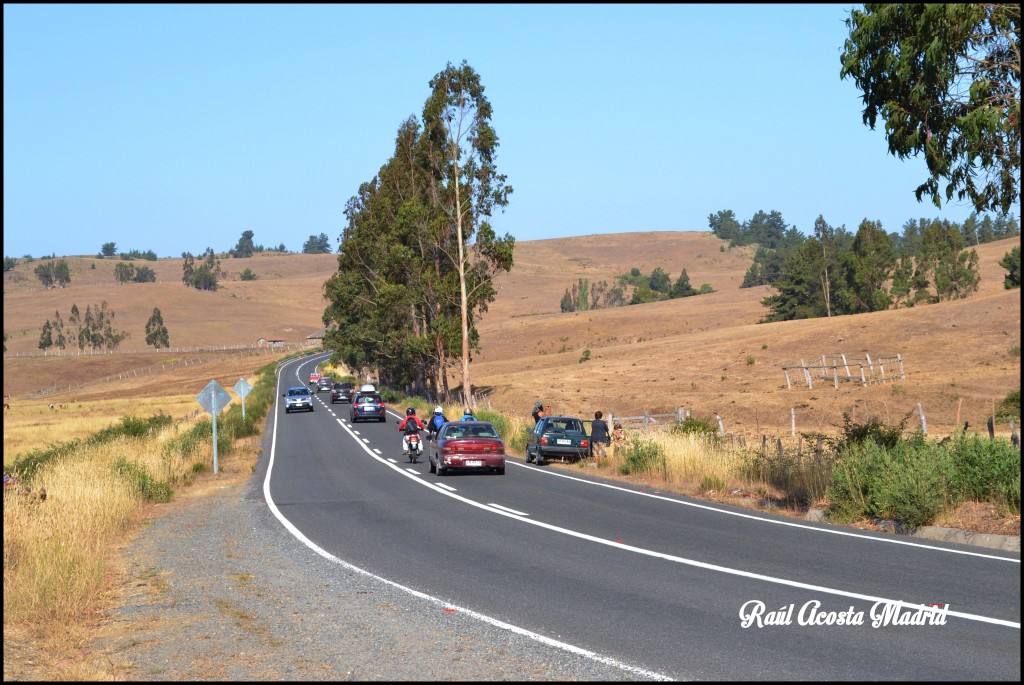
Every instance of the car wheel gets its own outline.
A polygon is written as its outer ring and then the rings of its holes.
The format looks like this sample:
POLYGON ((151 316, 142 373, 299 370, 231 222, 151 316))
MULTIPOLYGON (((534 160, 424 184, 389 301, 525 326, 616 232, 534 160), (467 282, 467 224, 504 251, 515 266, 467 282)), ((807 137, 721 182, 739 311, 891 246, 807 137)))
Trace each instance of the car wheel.
POLYGON ((286 414, 291 412, 292 411, 288 408, 286 408, 286 414))
POLYGON ((433 458, 432 460, 428 454, 428 472, 431 473, 436 473, 435 462, 434 464, 433 458))
POLYGON ((379 422, 386 422, 386 417, 381 417, 379 420, 379 422))
POLYGON ((499 475, 505 475, 505 470, 504 466, 499 468, 495 469, 496 474, 499 475))
POLYGON ((440 458, 439 457, 435 465, 435 472, 438 477, 443 476, 446 471, 443 466, 440 458))
POLYGON ((531 452, 529 446, 527 446, 525 452, 526 463, 532 463, 533 459, 532 453, 531 452))

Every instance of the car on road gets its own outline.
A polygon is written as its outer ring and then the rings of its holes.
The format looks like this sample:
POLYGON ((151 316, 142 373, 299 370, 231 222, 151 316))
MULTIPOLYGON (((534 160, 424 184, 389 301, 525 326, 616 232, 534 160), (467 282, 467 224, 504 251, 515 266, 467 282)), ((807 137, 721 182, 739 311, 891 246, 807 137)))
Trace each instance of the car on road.
POLYGON ((302 386, 295 386, 289 388, 283 395, 286 413, 290 413, 293 411, 314 411, 313 400, 313 396, 309 388, 302 386))
POLYGON ((309 385, 315 385, 320 380, 321 375, 318 371, 314 371, 309 374, 309 385))
POLYGON ((321 376, 317 382, 317 391, 331 390, 333 385, 333 379, 325 376, 321 376))
POLYGON ((354 390, 354 384, 349 382, 335 382, 332 387, 331 392, 331 403, 342 402, 351 403, 354 390))
POLYGON ((542 418, 528 435, 525 451, 527 463, 535 461, 539 464, 551 458, 575 460, 590 457, 590 441, 581 419, 567 416, 548 416, 542 418))
POLYGON ((386 407, 384 402, 378 393, 361 392, 353 402, 350 409, 350 419, 353 424, 359 421, 368 420, 375 420, 381 422, 385 422, 387 418, 386 407))
POLYGON ((446 423, 428 444, 429 471, 439 476, 455 471, 490 471, 501 475, 505 474, 505 453, 503 440, 493 425, 485 421, 461 421, 446 423))

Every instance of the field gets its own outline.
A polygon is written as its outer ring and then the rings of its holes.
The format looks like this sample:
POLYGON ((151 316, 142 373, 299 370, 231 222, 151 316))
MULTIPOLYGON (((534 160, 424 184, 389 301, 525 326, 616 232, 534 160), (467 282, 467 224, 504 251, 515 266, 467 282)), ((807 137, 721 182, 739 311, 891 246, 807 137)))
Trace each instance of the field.
MULTIPOLYGON (((994 405, 1020 384, 1020 291, 1003 289, 1004 270, 998 263, 1020 238, 978 246, 982 286, 972 297, 960 301, 854 316, 759 325, 768 288, 738 288, 752 257, 749 249, 731 249, 708 232, 649 232, 518 242, 512 272, 497 277, 498 297, 480 321, 481 351, 472 358, 471 373, 479 405, 523 417, 539 399, 552 411, 591 417, 596 409, 617 416, 670 412, 681 406, 700 417, 721 416, 726 431, 749 439, 790 435, 794 417, 796 432, 834 432, 845 412, 858 421, 874 415, 894 425, 909 414, 908 431, 920 427, 917 404, 921 403, 929 435, 945 435, 966 421, 973 430, 983 430, 994 405), (558 308, 562 294, 580 278, 611 282, 635 266, 645 273, 661 266, 674 280, 685 267, 695 288, 710 283, 714 293, 664 302, 564 314, 558 308), (812 391, 799 381, 787 390, 782 366, 827 356, 863 357, 866 352, 873 357, 902 355, 906 378, 869 386, 816 380, 812 391)), ((8 337, 4 359, 4 391, 12 407, 5 414, 5 463, 8 459, 8 426, 26 426, 50 436, 64 436, 62 423, 90 413, 110 422, 118 416, 94 410, 113 400, 130 400, 125 409, 162 407, 172 415, 197 409, 194 397, 213 378, 226 388, 267 362, 275 353, 250 354, 213 347, 253 346, 260 337, 284 339, 293 348, 317 343, 306 338, 323 327, 323 283, 336 268, 336 256, 265 253, 245 260, 222 259, 228 275, 217 292, 202 292, 181 285, 181 258, 139 263, 156 271, 157 283, 118 285, 113 277, 114 258, 68 257, 73 281, 64 289, 43 290, 32 273, 35 263, 23 264, 4 274, 4 329, 8 337), (73 304, 98 306, 104 300, 115 314, 114 327, 131 334, 116 354, 35 357, 42 323, 59 311, 66 325, 73 304), (154 307, 160 309, 174 349, 158 352, 144 346, 144 326, 154 307), (250 267, 259 279, 242 282, 237 274, 250 267), (41 396, 34 393, 52 387, 64 388, 41 396), (49 410, 49 403, 63 403, 63 410, 49 410)), ((999 424, 998 433, 1009 435, 1009 425, 999 424)))

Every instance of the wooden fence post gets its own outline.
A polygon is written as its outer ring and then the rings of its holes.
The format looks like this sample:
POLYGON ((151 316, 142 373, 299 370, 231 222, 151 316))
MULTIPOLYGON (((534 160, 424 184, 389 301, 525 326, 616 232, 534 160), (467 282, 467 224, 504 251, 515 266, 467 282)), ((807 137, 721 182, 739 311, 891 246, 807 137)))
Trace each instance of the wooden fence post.
POLYGON ((796 436, 795 429, 795 408, 791 408, 791 436, 796 436))
POLYGON ((918 401, 917 406, 918 412, 920 417, 922 432, 925 435, 927 435, 927 427, 926 420, 921 403, 918 401))

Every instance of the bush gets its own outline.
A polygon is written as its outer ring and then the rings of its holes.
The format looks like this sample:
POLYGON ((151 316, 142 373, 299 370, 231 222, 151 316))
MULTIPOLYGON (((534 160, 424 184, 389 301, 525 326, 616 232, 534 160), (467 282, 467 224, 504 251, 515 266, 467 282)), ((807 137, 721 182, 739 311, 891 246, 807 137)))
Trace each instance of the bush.
POLYGON ((624 462, 619 468, 619 472, 623 475, 645 472, 660 471, 665 468, 665 450, 659 443, 638 437, 634 437, 625 444, 624 462))
POLYGON ((717 422, 712 418, 699 418, 691 416, 687 416, 682 422, 677 422, 671 427, 670 432, 673 435, 683 435, 696 434, 706 436, 717 436, 718 432, 717 422))
POLYGON ((1003 400, 996 406, 995 419, 1001 422, 1006 422, 1013 420, 1019 423, 1020 419, 1020 388, 1009 392, 1003 400))
POLYGON ((838 521, 849 521, 865 517, 897 519, 915 527, 930 523, 949 502, 948 487, 951 466, 948 453, 919 439, 899 444, 890 450, 869 439, 848 447, 834 469, 832 485, 827 492, 834 505, 833 517, 838 521))
POLYGON ((991 440, 976 434, 971 435, 959 434, 952 442, 939 446, 949 452, 949 459, 952 466, 950 487, 956 502, 971 501, 987 501, 1017 512, 1020 508, 1020 453, 1008 440, 1001 438, 991 440))
POLYGON ((155 480, 143 466, 128 461, 123 457, 118 457, 113 467, 117 473, 127 478, 137 494, 149 501, 166 503, 172 499, 173 490, 168 483, 155 480))

